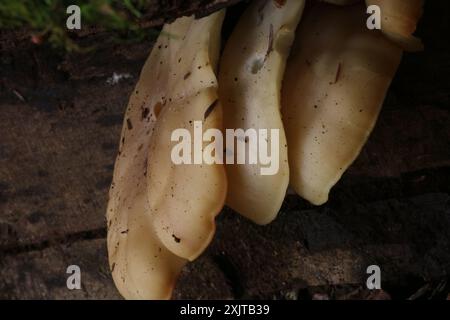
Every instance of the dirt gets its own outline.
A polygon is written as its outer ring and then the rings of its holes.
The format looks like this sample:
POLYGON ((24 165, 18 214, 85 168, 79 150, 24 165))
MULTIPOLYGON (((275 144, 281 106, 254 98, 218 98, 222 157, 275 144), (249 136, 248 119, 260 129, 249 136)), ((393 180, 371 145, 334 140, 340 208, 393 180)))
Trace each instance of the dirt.
MULTIPOLYGON (((277 220, 269 226, 259 228, 226 207, 217 220, 217 232, 212 244, 202 256, 183 270, 174 293, 176 299, 240 299, 245 298, 304 299, 446 299, 450 290, 450 82, 450 44, 440 36, 450 33, 450 4, 446 1, 428 1, 425 15, 417 32, 427 45, 424 52, 406 55, 390 90, 377 125, 362 153, 332 192, 328 204, 316 208, 295 195, 288 196, 277 220), (378 264, 382 271, 382 291, 366 290, 367 266, 378 264)), ((117 44, 110 42, 110 34, 101 32, 80 37, 79 42, 97 45, 95 52, 67 54, 50 49, 46 44, 38 46, 31 43, 26 31, 0 32, 0 264, 0 298, 65 299, 113 299, 120 298, 112 282, 107 262, 105 235, 105 210, 125 107, 143 64, 152 47, 152 43, 117 44), (82 290, 69 291, 66 287, 66 268, 71 264, 79 265, 82 272, 82 290), (123 75, 116 85, 109 81, 115 75, 123 75)))

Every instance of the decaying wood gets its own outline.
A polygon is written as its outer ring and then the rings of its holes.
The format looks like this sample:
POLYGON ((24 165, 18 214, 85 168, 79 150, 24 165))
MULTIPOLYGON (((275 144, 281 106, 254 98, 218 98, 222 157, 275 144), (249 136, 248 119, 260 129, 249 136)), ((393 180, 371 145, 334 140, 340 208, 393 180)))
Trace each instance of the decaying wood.
POLYGON ((150 6, 148 11, 142 18, 144 26, 157 26, 167 22, 171 22, 176 18, 182 16, 188 16, 194 14, 198 17, 202 17, 224 8, 228 7, 243 0, 193 0, 189 1, 177 0, 171 1, 153 1, 156 3, 150 6))
MULTIPOLYGON (((185 268, 175 291, 175 298, 316 298, 324 296, 335 298, 402 298, 422 296, 447 296, 450 267, 450 89, 449 44, 437 35, 450 32, 447 16, 436 20, 444 12, 450 12, 450 3, 429 1, 419 30, 428 50, 422 53, 407 55, 392 86, 375 130, 359 158, 332 191, 329 203, 319 208, 313 207, 296 196, 288 196, 278 219, 267 227, 256 226, 226 208, 219 218, 217 234, 211 246, 202 257, 185 268), (370 264, 379 264, 383 271, 383 292, 375 295, 364 290, 365 268, 370 264)), ((0 56, 0 272, 0 298, 119 298, 110 277, 106 257, 105 232, 105 207, 126 103, 151 47, 149 43, 107 46, 94 53, 60 56, 44 47, 34 47, 28 41, 14 42, 0 56), (66 267, 77 263, 82 269, 82 291, 69 291, 66 287, 66 267), (123 75, 116 84, 109 80, 114 76, 123 75)), ((87 40, 101 43, 104 35, 91 35, 87 40)))

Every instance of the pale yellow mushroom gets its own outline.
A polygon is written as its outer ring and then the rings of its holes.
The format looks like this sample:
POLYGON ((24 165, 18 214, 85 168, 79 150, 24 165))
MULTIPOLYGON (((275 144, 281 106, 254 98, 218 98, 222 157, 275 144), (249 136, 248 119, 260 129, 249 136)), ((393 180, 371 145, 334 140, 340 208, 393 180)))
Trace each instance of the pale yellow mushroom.
POLYGON ((206 112, 205 127, 221 127, 221 106, 216 104, 214 110, 209 110, 217 98, 217 82, 215 74, 220 44, 220 30, 224 15, 223 11, 198 20, 191 17, 183 17, 164 27, 143 69, 137 86, 130 98, 123 125, 120 150, 116 161, 107 212, 108 228, 107 242, 110 265, 114 281, 121 294, 127 299, 163 299, 170 298, 176 277, 185 263, 195 258, 208 244, 215 230, 214 218, 224 203, 226 188, 226 179, 223 165, 206 165, 202 167, 191 165, 173 166, 170 156, 172 142, 166 131, 176 126, 188 127, 191 120, 202 120, 206 112))
MULTIPOLYGON (((166 37, 168 48, 172 55, 170 61, 164 62, 168 64, 169 85, 160 101, 155 100, 154 103, 163 105, 158 118, 149 148, 147 181, 150 208, 155 218, 154 223, 157 235, 168 249, 177 255, 189 260, 195 259, 207 246, 211 240, 215 230, 215 218, 224 205, 227 188, 225 169, 223 164, 208 164, 209 154, 201 155, 201 164, 174 164, 171 155, 174 144, 169 142, 175 129, 186 128, 193 139, 194 127, 197 121, 203 122, 202 131, 210 129, 222 130, 222 108, 218 101, 218 85, 215 72, 219 57, 222 21, 224 16, 223 12, 198 21, 183 34, 183 47, 171 53, 171 43, 178 40, 166 37)), ((165 29, 168 34, 180 32, 165 29)), ((222 155, 223 149, 218 151, 222 155)))
MULTIPOLYGON (((259 159, 256 163, 250 164, 248 158, 246 164, 230 164, 226 166, 229 185, 226 204, 239 213, 259 224, 267 224, 276 217, 285 196, 289 178, 289 169, 287 159, 287 145, 280 113, 280 89, 286 61, 295 34, 295 30, 303 12, 304 0, 271 1, 253 1, 240 19, 226 45, 220 65, 219 82, 220 97, 224 112, 224 124, 226 129, 243 129, 266 130, 277 129, 279 133, 279 145, 275 146, 279 154, 278 171, 270 175, 264 175, 261 170, 264 166, 259 159)), ((255 152, 255 148, 250 148, 250 143, 246 143, 246 153, 255 152)), ((232 153, 232 157, 236 156, 237 150, 226 150, 232 153)))
POLYGON ((283 83, 282 98, 282 111, 289 149, 289 160, 291 176, 290 183, 297 193, 314 204, 319 205, 327 202, 329 192, 348 167, 356 158, 367 139, 375 124, 389 86, 401 60, 402 50, 388 40, 377 30, 372 31, 366 28, 366 9, 362 6, 340 7, 318 3, 305 15, 299 28, 287 67, 283 83))
POLYGON ((376 5, 380 8, 381 18, 381 30, 386 36, 406 50, 412 51, 423 50, 423 45, 421 40, 413 36, 417 26, 417 24, 422 15, 423 11, 424 0, 366 0, 367 6, 376 5))

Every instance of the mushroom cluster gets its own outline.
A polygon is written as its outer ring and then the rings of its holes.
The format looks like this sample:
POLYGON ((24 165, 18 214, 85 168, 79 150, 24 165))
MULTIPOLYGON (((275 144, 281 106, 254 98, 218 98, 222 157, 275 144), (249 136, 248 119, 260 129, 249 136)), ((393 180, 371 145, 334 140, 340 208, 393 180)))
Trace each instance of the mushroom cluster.
POLYGON ((275 219, 290 185, 299 195, 316 205, 325 204, 331 189, 358 155, 374 126, 387 91, 401 60, 403 51, 421 49, 421 41, 412 36, 423 7, 423 0, 366 0, 367 6, 378 5, 382 16, 381 30, 368 30, 366 8, 359 0, 333 0, 308 2, 305 9, 305 0, 253 0, 244 12, 221 52, 221 29, 225 14, 225 9, 202 18, 182 17, 164 26, 142 70, 140 78, 130 98, 124 119, 119 152, 116 160, 107 211, 108 236, 107 241, 110 267, 115 284, 122 296, 128 299, 170 299, 177 276, 186 263, 197 258, 209 244, 215 232, 215 218, 225 204, 257 224, 267 224, 275 219), (200 122, 203 129, 223 130, 230 128, 279 129, 279 169, 275 175, 260 175, 261 163, 222 165, 208 159, 208 153, 202 153, 206 163, 176 164, 171 160, 173 131, 181 128, 193 133, 200 122))

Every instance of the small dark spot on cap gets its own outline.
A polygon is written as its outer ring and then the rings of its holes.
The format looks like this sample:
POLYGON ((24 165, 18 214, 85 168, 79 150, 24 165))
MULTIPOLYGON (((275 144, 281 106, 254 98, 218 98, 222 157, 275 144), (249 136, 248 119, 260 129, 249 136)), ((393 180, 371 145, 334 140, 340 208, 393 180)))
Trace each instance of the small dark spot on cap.
POLYGON ((128 117, 126 121, 127 122, 127 126, 128 130, 132 130, 133 128, 133 126, 131 121, 128 117))
POLYGON ((286 4, 286 0, 275 0, 275 4, 277 8, 281 8, 286 4))
POLYGON ((173 237, 175 242, 178 243, 182 242, 181 241, 180 237, 179 239, 175 234, 172 234, 172 238, 173 237))
POLYGON ((143 121, 149 114, 150 112, 150 109, 148 108, 143 108, 142 110, 141 117, 143 121))
POLYGON ((219 100, 218 99, 214 101, 206 110, 204 114, 204 119, 206 120, 208 117, 210 115, 217 105, 219 100))

